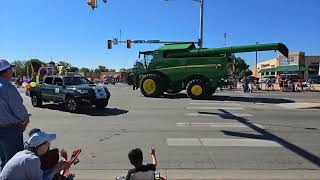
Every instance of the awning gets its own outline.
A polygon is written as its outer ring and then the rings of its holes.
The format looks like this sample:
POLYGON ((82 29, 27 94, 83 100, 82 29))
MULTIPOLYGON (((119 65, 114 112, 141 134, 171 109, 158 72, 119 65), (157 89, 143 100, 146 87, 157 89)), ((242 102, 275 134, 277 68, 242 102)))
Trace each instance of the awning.
POLYGON ((262 69, 259 71, 260 73, 269 72, 273 72, 277 71, 276 68, 277 67, 272 67, 274 68, 268 68, 262 69))
POLYGON ((287 66, 278 66, 276 69, 276 71, 288 72, 289 71, 304 71, 306 70, 305 66, 294 65, 291 65, 287 66))

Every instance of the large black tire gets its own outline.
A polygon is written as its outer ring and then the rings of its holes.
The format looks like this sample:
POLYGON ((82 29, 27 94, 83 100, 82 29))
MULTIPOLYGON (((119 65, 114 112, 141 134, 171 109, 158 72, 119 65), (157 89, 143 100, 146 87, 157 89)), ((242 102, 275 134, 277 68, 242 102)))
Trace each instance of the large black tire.
POLYGON ((42 107, 42 105, 43 101, 42 101, 41 97, 40 97, 36 94, 34 93, 30 95, 31 99, 31 104, 32 102, 33 107, 42 107))
POLYGON ((190 97, 192 99, 202 99, 208 96, 205 90, 206 90, 206 82, 204 80, 198 79, 194 79, 190 81, 189 82, 186 87, 186 90, 189 98, 190 97))
POLYGON ((157 97, 161 96, 164 92, 164 82, 162 78, 159 75, 155 74, 145 74, 141 80, 140 86, 140 90, 143 95, 147 97, 157 97))
POLYGON ((215 92, 217 89, 216 87, 206 87, 205 92, 207 96, 212 96, 215 92))
POLYGON ((65 103, 65 109, 66 107, 67 111, 72 112, 76 112, 78 110, 79 106, 79 104, 75 98, 71 96, 69 96, 68 98, 67 96, 65 103))
POLYGON ((97 109, 104 109, 106 106, 107 108, 108 102, 98 102, 100 103, 96 103, 95 106, 97 109))

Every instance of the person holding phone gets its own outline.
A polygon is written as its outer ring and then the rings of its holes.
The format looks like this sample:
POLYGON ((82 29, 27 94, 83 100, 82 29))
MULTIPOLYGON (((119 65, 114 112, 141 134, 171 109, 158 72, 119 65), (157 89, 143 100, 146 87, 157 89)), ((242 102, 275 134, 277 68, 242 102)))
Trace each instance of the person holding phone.
POLYGON ((26 149, 19 152, 11 158, 5 166, 0 174, 0 179, 3 180, 52 180, 56 174, 63 170, 70 168, 71 164, 66 161, 60 161, 49 171, 44 171, 41 167, 41 160, 40 160, 42 156, 46 155, 50 147, 51 142, 56 139, 56 134, 48 134, 42 131, 32 133, 31 136, 26 143, 26 149))
POLYGON ((137 148, 130 151, 128 155, 130 162, 134 167, 134 168, 129 170, 127 176, 126 175, 126 180, 137 180, 141 179, 148 180, 153 180, 154 178, 154 173, 156 170, 157 165, 156 150, 154 146, 152 146, 150 151, 151 161, 153 161, 149 164, 144 165, 143 162, 143 154, 141 150, 142 149, 137 148))

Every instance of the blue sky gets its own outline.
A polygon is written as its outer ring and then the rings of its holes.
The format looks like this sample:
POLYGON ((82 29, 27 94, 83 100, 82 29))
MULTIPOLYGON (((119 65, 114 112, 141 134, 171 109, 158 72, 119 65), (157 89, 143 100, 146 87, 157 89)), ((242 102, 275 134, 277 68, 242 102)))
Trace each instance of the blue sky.
MULTIPOLYGON (((98 0, 99 8, 94 11, 88 7, 85 0, 12 0, 8 1, 1 1, 0 8, 0 57, 10 60, 24 60, 32 58, 38 58, 49 62, 52 56, 54 61, 65 60, 76 66, 93 68, 100 65, 118 69, 131 67, 138 56, 138 51, 151 50, 159 47, 159 45, 132 45, 132 49, 127 49, 125 45, 115 46, 109 51, 106 46, 106 40, 119 36, 120 28, 122 32, 122 39, 153 39, 182 41, 187 40, 194 40, 198 39, 199 15, 199 3, 189 0, 172 0, 168 2, 161 0, 108 0, 108 4, 103 4, 102 0, 98 0)), ((257 43, 282 42, 286 44, 291 52, 296 51, 304 51, 308 55, 320 55, 320 0, 206 0, 205 11, 204 47, 224 47, 223 33, 228 32, 228 45, 242 45, 253 44, 257 43)), ((255 53, 236 54, 246 59, 249 64, 253 65, 255 61, 255 53)), ((277 56, 276 52, 264 52, 259 54, 259 61, 277 56)))

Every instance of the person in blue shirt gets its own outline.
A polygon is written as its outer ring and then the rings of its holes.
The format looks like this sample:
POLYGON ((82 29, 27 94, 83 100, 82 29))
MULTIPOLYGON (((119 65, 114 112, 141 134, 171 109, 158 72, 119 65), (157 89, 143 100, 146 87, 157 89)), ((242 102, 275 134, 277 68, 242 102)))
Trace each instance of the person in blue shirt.
POLYGON ((4 167, 0 175, 0 180, 52 180, 56 174, 63 170, 70 168, 70 163, 66 161, 60 161, 50 170, 46 171, 41 168, 41 157, 47 154, 50 147, 51 142, 56 139, 56 134, 49 134, 42 131, 37 132, 33 133, 26 143, 26 149, 15 154, 8 162, 4 167))
POLYGON ((19 151, 23 150, 23 132, 26 128, 29 123, 29 115, 26 108, 23 104, 23 100, 20 94, 17 90, 11 83, 13 76, 13 72, 12 65, 8 61, 4 60, 0 60, 0 171, 13 155, 14 156, 19 151))

